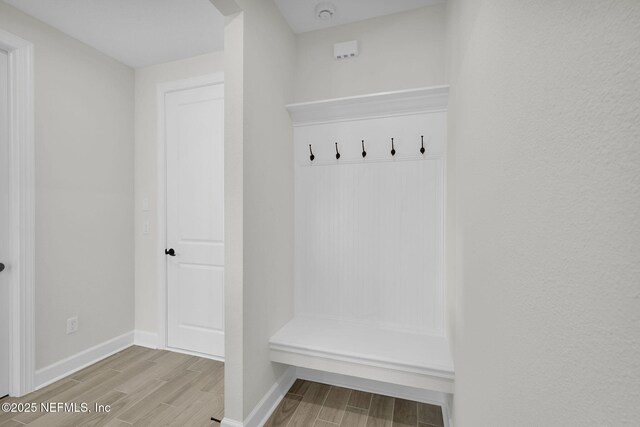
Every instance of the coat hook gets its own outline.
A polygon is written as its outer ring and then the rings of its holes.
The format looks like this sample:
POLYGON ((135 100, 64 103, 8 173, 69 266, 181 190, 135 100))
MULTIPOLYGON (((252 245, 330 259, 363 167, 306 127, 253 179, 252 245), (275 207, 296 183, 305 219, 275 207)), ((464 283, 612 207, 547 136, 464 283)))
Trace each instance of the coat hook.
POLYGON ((312 146, 313 145, 309 144, 310 156, 310 161, 313 161, 315 158, 315 156, 312 151, 312 146))
POLYGON ((366 157, 367 153, 366 153, 364 144, 364 140, 362 140, 362 156, 363 158, 366 157))
POLYGON ((424 136, 421 136, 421 146, 420 150, 421 154, 424 154, 425 153, 424 142, 424 136))
POLYGON ((338 150, 338 144, 336 141, 335 145, 336 149, 336 159, 339 159, 340 158, 340 154, 338 150))
POLYGON ((395 156, 396 152, 394 145, 394 138, 391 138, 392 146, 391 155, 394 156, 395 156))

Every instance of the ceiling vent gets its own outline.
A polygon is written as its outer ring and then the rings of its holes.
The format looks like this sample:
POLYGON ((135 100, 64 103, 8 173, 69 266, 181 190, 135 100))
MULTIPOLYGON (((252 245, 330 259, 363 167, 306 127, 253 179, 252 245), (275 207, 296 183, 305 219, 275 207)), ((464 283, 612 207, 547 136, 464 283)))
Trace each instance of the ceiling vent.
POLYGON ((324 21, 332 19, 335 13, 335 6, 330 2, 325 1, 317 4, 316 8, 316 14, 317 18, 324 21))

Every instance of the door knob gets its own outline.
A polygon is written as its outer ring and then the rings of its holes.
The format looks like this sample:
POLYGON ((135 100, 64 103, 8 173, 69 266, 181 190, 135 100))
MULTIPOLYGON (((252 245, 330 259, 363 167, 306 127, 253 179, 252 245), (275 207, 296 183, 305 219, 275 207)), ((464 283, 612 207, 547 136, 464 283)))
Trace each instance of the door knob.
POLYGON ((171 256, 175 256, 176 254, 175 255, 175 250, 172 248, 168 249, 165 249, 165 254, 171 256))
POLYGON ((2 263, 0 263, 0 272, 1 272, 5 269, 5 265, 2 263))

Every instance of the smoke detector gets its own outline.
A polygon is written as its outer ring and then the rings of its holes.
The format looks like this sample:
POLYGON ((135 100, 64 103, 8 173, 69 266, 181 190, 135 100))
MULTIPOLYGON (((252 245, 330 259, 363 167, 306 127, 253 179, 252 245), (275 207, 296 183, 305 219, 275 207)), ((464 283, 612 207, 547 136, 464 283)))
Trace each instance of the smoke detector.
POLYGON ((323 1, 319 3, 316 7, 316 16, 321 20, 330 20, 335 13, 335 6, 330 2, 323 1))

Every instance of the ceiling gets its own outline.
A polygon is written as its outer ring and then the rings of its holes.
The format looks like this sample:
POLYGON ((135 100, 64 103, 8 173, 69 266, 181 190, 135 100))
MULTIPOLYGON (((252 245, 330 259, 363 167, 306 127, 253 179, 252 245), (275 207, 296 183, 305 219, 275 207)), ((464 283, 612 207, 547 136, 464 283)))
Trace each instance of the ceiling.
POLYGON ((329 0, 335 7, 335 14, 330 20, 321 20, 316 15, 315 9, 320 0, 274 0, 294 32, 299 33, 311 31, 349 23, 371 18, 409 10, 444 2, 446 0, 329 0))
POLYGON ((137 68, 166 62, 224 49, 224 18, 208 0, 3 0, 7 3, 120 61, 132 67, 137 68))

